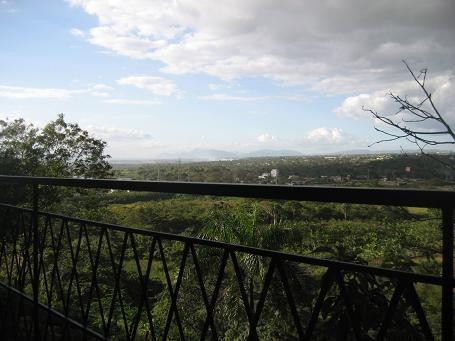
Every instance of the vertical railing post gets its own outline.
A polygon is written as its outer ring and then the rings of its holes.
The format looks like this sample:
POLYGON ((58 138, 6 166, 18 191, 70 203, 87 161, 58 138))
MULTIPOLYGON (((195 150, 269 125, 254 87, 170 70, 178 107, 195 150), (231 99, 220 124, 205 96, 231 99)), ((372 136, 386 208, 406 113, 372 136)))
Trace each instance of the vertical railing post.
POLYGON ((34 184, 33 187, 32 197, 33 205, 32 218, 33 240, 33 280, 32 284, 33 288, 33 323, 34 337, 35 341, 40 340, 39 315, 39 229, 38 204, 39 196, 38 189, 38 185, 34 184))
POLYGON ((442 207, 443 249, 442 276, 443 281, 442 292, 442 340, 447 341, 452 340, 453 336, 453 276, 454 272, 453 267, 453 257, 454 249, 453 240, 454 236, 453 227, 453 215, 454 209, 452 206, 442 207))

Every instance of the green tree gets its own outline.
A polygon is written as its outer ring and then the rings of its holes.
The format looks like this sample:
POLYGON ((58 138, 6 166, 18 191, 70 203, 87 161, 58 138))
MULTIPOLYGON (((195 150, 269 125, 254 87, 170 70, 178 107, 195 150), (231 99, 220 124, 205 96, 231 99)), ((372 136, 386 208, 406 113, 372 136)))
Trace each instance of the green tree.
MULTIPOLYGON (((280 208, 275 204, 259 206, 255 203, 245 203, 239 206, 233 207, 226 203, 220 202, 214 209, 207 224, 202 230, 200 234, 202 238, 255 247, 274 250, 281 250, 295 242, 298 235, 294 233, 294 226, 287 224, 280 216, 280 208), (260 221, 266 215, 270 216, 263 219, 266 223, 260 221)), ((294 339, 296 333, 294 329, 291 315, 276 271, 274 271, 265 306, 261 316, 261 324, 257 330, 260 339, 294 339)), ((225 339, 246 339, 249 331, 244 308, 241 298, 236 277, 233 268, 227 267, 226 272, 225 285, 221 290, 218 305, 218 313, 224 320, 219 322, 220 332, 225 339)), ((270 263, 268 258, 248 253, 237 252, 238 261, 244 280, 249 305, 252 310, 256 309, 270 263)), ((282 265, 289 279, 292 290, 300 302, 310 302, 312 293, 298 291, 297 287, 305 282, 309 288, 315 284, 304 269, 296 264, 285 262, 282 265)), ((208 273, 218 261, 213 254, 201 255, 201 263, 206 265, 208 273)))
POLYGON ((16 119, 12 121, 0 120, 0 157, 6 161, 12 167, 8 169, 1 168, 2 174, 11 174, 37 176, 50 176, 55 177, 64 176, 72 176, 100 178, 111 177, 111 167, 107 160, 111 157, 105 153, 106 142, 91 136, 87 131, 80 128, 78 124, 66 122, 63 114, 59 114, 56 120, 50 122, 41 129, 36 127, 22 119, 16 119))
MULTIPOLYGON (((67 123, 62 113, 55 120, 50 122, 42 128, 38 128, 22 119, 8 120, 0 120, 0 174, 9 175, 43 176, 52 177, 69 177, 74 176, 88 178, 107 178, 112 176, 111 167, 107 160, 110 156, 105 153, 106 142, 94 137, 74 123, 67 123)), ((48 207, 57 204, 61 212, 73 212, 78 207, 84 209, 85 201, 80 199, 81 190, 72 190, 63 188, 55 189, 46 187, 41 190, 40 197, 40 207, 48 207)), ((31 192, 29 187, 5 184, 1 186, 2 196, 2 202, 17 203, 31 203, 31 192)), ((96 211, 100 206, 90 203, 90 211, 96 211)))

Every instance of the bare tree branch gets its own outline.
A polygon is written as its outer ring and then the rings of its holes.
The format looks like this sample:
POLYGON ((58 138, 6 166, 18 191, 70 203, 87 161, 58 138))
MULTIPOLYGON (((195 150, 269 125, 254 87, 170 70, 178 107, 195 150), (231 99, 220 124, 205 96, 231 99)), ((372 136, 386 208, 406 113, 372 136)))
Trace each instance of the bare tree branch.
POLYGON ((405 60, 402 60, 405 66, 424 94, 423 98, 416 103, 412 103, 407 96, 401 96, 390 92, 389 95, 393 101, 397 103, 399 107, 397 111, 391 115, 387 115, 381 114, 372 109, 362 107, 363 110, 368 112, 379 122, 383 124, 386 128, 380 128, 375 125, 373 129, 389 137, 375 142, 369 146, 376 144, 404 139, 416 145, 422 154, 432 158, 449 167, 455 171, 455 165, 447 163, 436 157, 424 151, 425 146, 450 145, 455 145, 455 132, 438 110, 426 85, 427 74, 428 70, 424 67, 417 75, 411 68, 405 60), (430 130, 420 129, 413 127, 413 124, 429 123, 430 121, 437 127, 430 130))

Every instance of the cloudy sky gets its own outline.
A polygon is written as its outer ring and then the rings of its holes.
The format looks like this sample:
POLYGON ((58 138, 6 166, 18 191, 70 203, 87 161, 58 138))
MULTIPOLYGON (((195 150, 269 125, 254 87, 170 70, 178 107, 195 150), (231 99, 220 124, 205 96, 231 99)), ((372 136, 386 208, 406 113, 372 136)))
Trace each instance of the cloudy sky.
MULTIPOLYGON (((449 122, 455 125, 455 2, 451 0, 391 0, 375 1, 353 0, 346 1, 328 0, 313 1, 297 0, 129 0, 77 0, 57 1, 0 0, 0 119, 22 117, 37 125, 42 125, 60 113, 109 143, 109 151, 114 158, 152 158, 199 148, 213 148, 234 151, 250 151, 260 149, 291 149, 306 153, 320 153, 365 148, 382 137, 374 131, 372 118, 362 110, 362 105, 387 114, 393 113, 396 108, 386 95, 390 91, 416 98, 420 93, 400 60, 404 59, 417 71, 425 67, 429 70, 427 83, 440 110, 449 122)), ((377 149, 395 149, 409 145, 395 143, 373 147, 377 149)))

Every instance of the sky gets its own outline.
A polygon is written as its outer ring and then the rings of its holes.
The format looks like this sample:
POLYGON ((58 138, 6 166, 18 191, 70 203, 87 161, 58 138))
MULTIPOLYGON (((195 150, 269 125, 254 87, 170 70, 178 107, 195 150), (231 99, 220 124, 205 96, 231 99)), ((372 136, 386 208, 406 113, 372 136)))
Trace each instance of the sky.
MULTIPOLYGON (((165 157, 198 149, 217 149, 235 152, 246 152, 263 149, 292 150, 307 154, 363 149, 384 137, 373 129, 381 126, 361 107, 373 109, 385 115, 393 114, 398 109, 388 95, 390 91, 417 100, 422 94, 402 62, 403 58, 417 73, 424 68, 428 69, 426 84, 439 110, 450 124, 455 124, 455 2, 451 0, 343 0, 306 1, 302 0, 131 0, 127 1, 111 0, 0 0, 0 119, 23 118, 37 126, 42 126, 63 112, 67 121, 75 122, 94 135, 107 141, 109 154, 115 159, 144 159, 165 157)), ((413 147, 405 141, 372 146, 371 150, 390 150, 413 147)), ((435 127, 422 127, 430 131, 435 127)))

